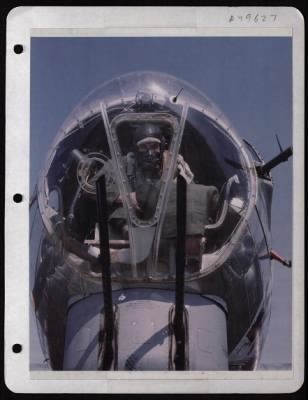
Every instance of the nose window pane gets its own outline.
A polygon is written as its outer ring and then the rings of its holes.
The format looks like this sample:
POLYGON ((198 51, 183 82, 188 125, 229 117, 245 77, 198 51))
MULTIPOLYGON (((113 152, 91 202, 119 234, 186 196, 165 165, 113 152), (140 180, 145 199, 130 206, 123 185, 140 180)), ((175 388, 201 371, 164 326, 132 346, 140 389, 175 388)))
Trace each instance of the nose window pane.
MULTIPOLYGON (((123 184, 125 199, 129 205, 129 210, 132 220, 142 225, 148 225, 157 222, 156 216, 160 210, 159 201, 162 196, 162 192, 165 181, 165 176, 170 165, 172 143, 174 142, 175 136, 179 134, 179 125, 177 119, 170 116, 148 114, 135 116, 121 116, 113 121, 111 125, 111 130, 116 149, 116 156, 122 186, 123 184)), ((118 202, 119 210, 123 205, 123 200, 121 197, 118 202)), ((120 211, 116 209, 116 214, 120 211)))

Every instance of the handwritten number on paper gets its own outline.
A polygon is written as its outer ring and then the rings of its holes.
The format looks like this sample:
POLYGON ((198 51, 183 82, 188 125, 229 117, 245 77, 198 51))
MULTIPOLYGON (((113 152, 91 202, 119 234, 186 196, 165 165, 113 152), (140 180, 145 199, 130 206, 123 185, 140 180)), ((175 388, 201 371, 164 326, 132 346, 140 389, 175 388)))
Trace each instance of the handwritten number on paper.
POLYGON ((271 15, 265 14, 261 14, 263 15, 258 14, 254 14, 248 13, 249 14, 241 15, 236 15, 238 16, 232 15, 230 16, 228 21, 229 23, 237 21, 240 22, 253 22, 257 24, 257 23, 264 22, 275 22, 277 18, 277 14, 269 14, 271 15))

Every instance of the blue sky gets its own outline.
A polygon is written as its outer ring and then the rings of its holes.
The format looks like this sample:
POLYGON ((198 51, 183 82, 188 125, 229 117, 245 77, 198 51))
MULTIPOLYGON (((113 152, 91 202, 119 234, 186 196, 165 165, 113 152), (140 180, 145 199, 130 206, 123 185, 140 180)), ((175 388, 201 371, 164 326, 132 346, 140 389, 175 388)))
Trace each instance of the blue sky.
MULTIPOLYGON (((139 70, 155 70, 167 73, 187 81, 209 96, 228 117, 241 136, 255 145, 263 158, 267 160, 279 153, 274 134, 278 134, 283 148, 292 144, 292 38, 207 37, 188 38, 113 38, 32 38, 31 47, 31 166, 30 175, 32 188, 47 151, 65 118, 80 101, 92 90, 106 81, 124 73, 139 70)), ((272 222, 272 246, 286 258, 292 258, 291 214, 292 210, 292 160, 273 169, 274 187, 272 222)), ((276 346, 278 356, 283 358, 282 362, 290 358, 290 329, 291 273, 282 269, 279 265, 274 265, 274 290, 277 295, 273 300, 274 310, 280 319, 275 322, 280 331, 287 331, 275 339, 272 331, 272 346, 276 346), (283 289, 284 296, 280 302, 278 294, 283 289)))

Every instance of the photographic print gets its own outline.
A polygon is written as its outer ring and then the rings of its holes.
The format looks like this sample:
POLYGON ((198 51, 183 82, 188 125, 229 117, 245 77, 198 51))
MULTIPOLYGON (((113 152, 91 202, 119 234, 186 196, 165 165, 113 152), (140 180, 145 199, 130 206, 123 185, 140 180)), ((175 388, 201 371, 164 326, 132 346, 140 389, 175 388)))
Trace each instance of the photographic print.
MULTIPOLYGON (((290 35, 113 35, 65 35, 33 34, 30 39, 29 100, 29 272, 29 366, 31 372, 108 371, 117 374, 128 371, 132 373, 151 371, 243 372, 292 371, 294 367, 292 309, 294 263, 293 256, 293 181, 294 112, 292 52, 295 46, 290 35)), ((265 17, 274 21, 276 15, 273 11, 265 17)), ((228 23, 239 17, 230 13, 228 23)))

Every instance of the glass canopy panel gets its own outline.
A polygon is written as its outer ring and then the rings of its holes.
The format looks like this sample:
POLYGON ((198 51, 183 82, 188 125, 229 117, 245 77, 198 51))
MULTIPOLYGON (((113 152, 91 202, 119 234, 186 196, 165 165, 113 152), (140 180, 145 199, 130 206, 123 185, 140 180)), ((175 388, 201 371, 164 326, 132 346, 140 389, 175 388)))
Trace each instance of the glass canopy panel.
POLYGON ((116 140, 120 157, 117 158, 126 196, 128 200, 133 220, 136 224, 143 225, 151 225, 157 221, 158 214, 161 201, 163 195, 162 190, 166 181, 166 175, 170 166, 171 156, 177 134, 179 136, 179 124, 177 119, 167 114, 144 114, 129 116, 122 115, 112 121, 111 129, 112 135, 116 140))

